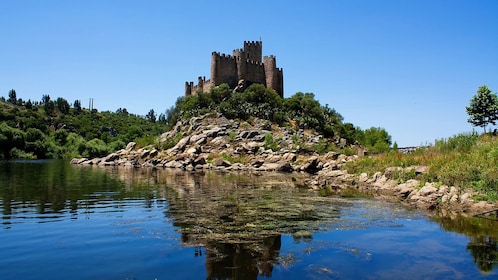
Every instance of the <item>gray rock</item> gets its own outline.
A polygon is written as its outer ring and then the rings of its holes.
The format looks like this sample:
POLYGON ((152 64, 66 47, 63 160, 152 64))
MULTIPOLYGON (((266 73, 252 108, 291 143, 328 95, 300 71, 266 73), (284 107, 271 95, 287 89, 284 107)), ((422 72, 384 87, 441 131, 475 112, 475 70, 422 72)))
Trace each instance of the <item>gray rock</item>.
POLYGON ((121 157, 117 154, 115 153, 111 153, 113 154, 110 154, 102 159, 103 162, 106 163, 112 162, 119 159, 121 157))
POLYGON ((190 139, 190 136, 187 136, 183 138, 173 147, 171 148, 166 152, 169 154, 175 154, 181 152, 183 152, 188 143, 190 139))
POLYGON ((315 173, 320 170, 318 168, 319 162, 320 162, 318 157, 316 156, 312 156, 304 165, 303 163, 302 169, 307 172, 310 173, 315 173))
POLYGON ((226 142, 226 141, 224 137, 220 136, 219 136, 215 138, 210 141, 210 144, 214 146, 218 146, 219 147, 227 143, 226 142))
POLYGON ((197 144, 199 142, 204 143, 206 140, 206 135, 204 134, 193 134, 195 135, 191 135, 190 142, 191 143, 195 143, 197 144))
POLYGON ((437 194, 438 192, 438 190, 429 183, 426 183, 418 192, 419 195, 422 196, 429 196, 433 194, 437 194))
POLYGON ((126 147, 125 150, 127 151, 131 151, 136 147, 136 143, 134 142, 129 142, 126 147))
POLYGON ((228 161, 221 158, 218 158, 214 160, 214 165, 218 167, 227 167, 231 166, 231 163, 228 161))
POLYGON ((220 127, 216 126, 218 127, 211 128, 213 129, 205 130, 203 133, 206 137, 211 138, 212 138, 225 135, 227 134, 225 130, 220 127))

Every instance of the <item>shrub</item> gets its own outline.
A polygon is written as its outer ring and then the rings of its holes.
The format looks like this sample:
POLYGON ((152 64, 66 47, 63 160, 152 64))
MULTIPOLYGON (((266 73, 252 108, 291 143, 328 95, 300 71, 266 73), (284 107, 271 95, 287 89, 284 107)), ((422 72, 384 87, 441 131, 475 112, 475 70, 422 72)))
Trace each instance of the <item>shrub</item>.
POLYGON ((87 142, 85 146, 85 150, 83 154, 83 156, 91 158, 100 157, 101 157, 108 154, 109 150, 106 144, 101 140, 96 138, 87 142))

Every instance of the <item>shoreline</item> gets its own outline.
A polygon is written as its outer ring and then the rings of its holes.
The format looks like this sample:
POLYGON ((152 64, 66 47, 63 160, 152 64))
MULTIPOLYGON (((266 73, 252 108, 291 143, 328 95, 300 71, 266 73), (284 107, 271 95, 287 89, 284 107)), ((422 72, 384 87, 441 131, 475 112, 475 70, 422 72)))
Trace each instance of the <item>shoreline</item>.
MULTIPOLYGON (((390 178, 394 171, 399 171, 399 168, 388 168, 384 173, 378 172, 370 176, 366 173, 356 174, 351 174, 340 168, 348 162, 355 160, 359 156, 347 156, 332 152, 322 155, 297 155, 293 153, 275 154, 261 154, 252 156, 248 164, 234 163, 221 159, 208 162, 204 159, 194 158, 187 155, 179 155, 173 159, 164 159, 164 153, 156 150, 140 149, 134 150, 135 145, 132 141, 126 148, 102 158, 88 159, 84 158, 71 160, 71 164, 105 166, 120 166, 138 168, 144 167, 182 170, 186 172, 205 171, 236 172, 276 172, 305 175, 302 187, 317 191, 323 190, 327 192, 339 194, 348 189, 354 189, 381 199, 398 202, 413 208, 426 211, 430 214, 437 214, 451 217, 462 216, 469 217, 487 211, 493 212, 497 209, 498 205, 482 201, 474 201, 471 196, 475 193, 462 191, 456 187, 426 182, 423 186, 421 181, 411 179, 403 183, 390 178)), ((424 166, 412 166, 404 169, 408 170, 414 169, 416 173, 428 172, 424 166)))
POLYGON ((162 134, 156 145, 138 149, 136 142, 130 142, 125 148, 101 158, 76 158, 71 160, 72 164, 107 166, 170 168, 188 171, 205 170, 244 172, 283 172, 287 173, 298 172, 310 177, 303 182, 303 186, 317 191, 321 189, 340 193, 344 188, 352 188, 375 196, 397 201, 415 208, 436 212, 446 216, 459 215, 469 216, 498 208, 498 202, 473 201, 474 192, 436 183, 425 183, 415 180, 402 181, 394 178, 396 173, 405 172, 414 172, 420 174, 430 172, 426 166, 393 167, 387 168, 384 172, 353 174, 349 174, 343 168, 345 164, 364 156, 364 150, 357 146, 348 146, 345 139, 330 140, 315 132, 293 127, 280 127, 263 120, 255 118, 250 123, 226 118, 220 114, 202 116, 180 121, 169 131, 162 134), (358 151, 357 155, 346 155, 335 152, 318 153, 317 150, 324 142, 340 149, 348 148, 352 151, 358 151))

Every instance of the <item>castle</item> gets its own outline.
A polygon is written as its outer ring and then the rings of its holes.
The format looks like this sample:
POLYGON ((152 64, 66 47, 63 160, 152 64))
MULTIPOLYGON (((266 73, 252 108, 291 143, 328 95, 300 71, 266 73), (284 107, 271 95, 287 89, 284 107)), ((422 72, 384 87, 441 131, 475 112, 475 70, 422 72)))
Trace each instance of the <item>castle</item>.
POLYGON ((230 88, 240 92, 252 84, 256 83, 261 84, 276 91, 283 98, 283 69, 276 67, 276 56, 265 56, 262 60, 262 41, 245 41, 242 49, 233 50, 233 55, 220 54, 219 52, 212 52, 210 78, 208 81, 205 77, 199 77, 197 86, 192 82, 185 82, 185 96, 189 96, 198 92, 208 92, 210 88, 224 83, 228 84, 230 88))

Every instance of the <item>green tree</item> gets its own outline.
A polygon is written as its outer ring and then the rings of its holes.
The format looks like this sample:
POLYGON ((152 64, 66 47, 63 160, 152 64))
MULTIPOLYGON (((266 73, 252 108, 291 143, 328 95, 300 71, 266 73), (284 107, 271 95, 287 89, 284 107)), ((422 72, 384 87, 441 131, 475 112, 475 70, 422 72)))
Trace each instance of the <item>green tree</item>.
POLYGON ((359 143, 366 147, 372 152, 376 153, 380 153, 389 151, 391 143, 391 137, 384 128, 380 128, 372 127, 365 130, 363 134, 363 140, 359 143))
POLYGON ((156 114, 154 110, 152 108, 147 114, 145 117, 146 117, 146 119, 154 123, 156 122, 156 114))
POLYGON ((44 109, 47 115, 51 116, 55 116, 56 111, 54 110, 56 109, 55 102, 50 100, 44 103, 44 109))
POLYGON ((59 111, 60 112, 64 114, 68 114, 70 109, 70 105, 67 100, 61 97, 58 97, 56 101, 57 108, 59 111))
POLYGON ((33 107, 33 105, 30 99, 28 99, 28 100, 25 104, 26 109, 27 109, 31 110, 33 107))
POLYGON ((76 111, 77 113, 78 111, 78 113, 82 111, 81 101, 79 100, 75 100, 73 104, 73 106, 76 111))
POLYGON ((163 124, 167 124, 167 122, 166 115, 164 113, 160 113, 158 117, 158 122, 163 124))
POLYGON ((17 99, 16 92, 14 89, 11 89, 8 94, 9 98, 8 97, 8 102, 13 103, 11 104, 15 104, 17 103, 17 99))
POLYGON ((51 100, 50 95, 46 94, 48 95, 42 95, 42 103, 45 104, 49 102, 51 100))
POLYGON ((498 118, 498 98, 496 94, 492 93, 490 89, 486 85, 482 85, 484 86, 479 87, 476 94, 472 97, 470 101, 470 105, 466 107, 466 111, 469 116, 468 122, 475 126, 483 127, 485 134, 486 132, 486 126, 489 124, 495 125, 498 118))

